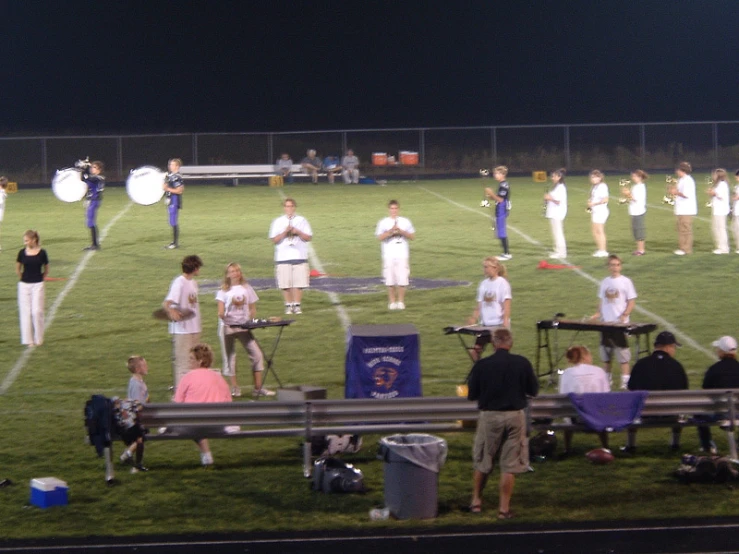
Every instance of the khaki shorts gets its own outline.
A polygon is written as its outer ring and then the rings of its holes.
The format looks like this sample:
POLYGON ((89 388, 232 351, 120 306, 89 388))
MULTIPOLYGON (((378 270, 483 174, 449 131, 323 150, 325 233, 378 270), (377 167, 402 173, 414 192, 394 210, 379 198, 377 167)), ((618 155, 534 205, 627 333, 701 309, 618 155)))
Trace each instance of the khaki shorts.
POLYGON ((516 411, 481 411, 478 418, 477 430, 473 447, 473 465, 474 469, 486 475, 492 472, 496 457, 499 457, 500 470, 504 473, 523 473, 528 471, 529 463, 528 440, 526 433, 526 419, 524 410, 516 411))
POLYGON ((387 286, 399 286, 406 287, 409 283, 409 276, 410 272, 409 265, 409 260, 406 258, 396 258, 383 261, 383 274, 384 284, 387 286))
POLYGON ((300 264, 278 263, 275 267, 277 286, 281 290, 288 289, 297 288, 301 289, 309 287, 309 264, 306 262, 300 264))

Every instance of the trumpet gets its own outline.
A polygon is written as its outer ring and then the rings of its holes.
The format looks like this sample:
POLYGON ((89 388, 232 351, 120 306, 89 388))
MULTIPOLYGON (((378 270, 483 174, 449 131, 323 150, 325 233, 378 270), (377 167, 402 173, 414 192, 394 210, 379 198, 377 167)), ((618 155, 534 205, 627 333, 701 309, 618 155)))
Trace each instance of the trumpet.
POLYGON ((706 180, 707 187, 706 192, 709 196, 709 200, 705 203, 707 208, 712 208, 714 194, 715 190, 715 186, 710 176, 706 180))
POLYGON ((629 203, 631 199, 631 194, 630 189, 631 181, 628 179, 623 179, 623 178, 619 180, 619 185, 621 194, 618 201, 619 205, 624 205, 629 203))
POLYGON ((662 203, 674 206, 675 202, 676 195, 672 191, 673 187, 677 186, 677 180, 674 176, 670 175, 666 175, 666 194, 663 196, 662 203))

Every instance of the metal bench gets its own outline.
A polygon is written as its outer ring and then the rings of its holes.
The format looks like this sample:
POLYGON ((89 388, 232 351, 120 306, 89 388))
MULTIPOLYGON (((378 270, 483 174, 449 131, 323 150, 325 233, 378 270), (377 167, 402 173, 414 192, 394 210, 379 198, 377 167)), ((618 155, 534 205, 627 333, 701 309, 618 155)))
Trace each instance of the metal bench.
MULTIPOLYGON (((234 186, 238 185, 239 179, 252 178, 264 178, 279 174, 274 164, 252 164, 250 165, 183 165, 180 169, 180 173, 185 181, 192 180, 208 180, 231 179, 234 186)), ((293 164, 292 169, 292 175, 298 177, 309 177, 300 164, 293 164)), ((326 172, 319 172, 319 176, 325 176, 326 172)))

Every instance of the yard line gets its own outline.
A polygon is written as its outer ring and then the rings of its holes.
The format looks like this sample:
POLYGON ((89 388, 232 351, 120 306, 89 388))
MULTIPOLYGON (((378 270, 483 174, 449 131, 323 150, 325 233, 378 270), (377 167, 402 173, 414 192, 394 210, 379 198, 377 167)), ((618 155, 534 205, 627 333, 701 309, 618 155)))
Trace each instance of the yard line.
MULTIPOLYGON (((650 318, 664 327, 670 330, 683 342, 698 351, 706 355, 709 359, 714 359, 715 355, 711 350, 704 347, 669 321, 637 304, 635 308, 636 311, 650 318)), ((453 205, 489 219, 489 216, 482 214, 477 210, 448 198, 440 194, 421 186, 417 187, 453 205)), ((601 282, 598 279, 578 268, 573 268, 572 271, 583 278, 597 285, 601 282)), ((530 237, 516 228, 509 225, 508 228, 518 234, 531 244, 544 247, 540 242, 530 237)), ((657 206, 651 206, 661 209, 668 209, 657 206)), ((695 216, 699 219, 707 221, 699 216, 695 216)))
MULTIPOLYGON (((339 296, 333 292, 328 292, 327 294, 337 314, 345 332, 348 330, 352 323, 347 311, 341 303, 339 296)), ((325 275, 326 272, 315 250, 312 246, 312 242, 308 242, 307 245, 310 262, 313 267, 320 273, 325 275)), ((280 196, 283 201, 288 197, 281 191, 279 191, 280 196)))
MULTIPOLYGON (((56 298, 45 318, 45 329, 50 328, 63 301, 76 284, 82 272, 97 251, 87 251, 62 290, 56 298)), ((0 387, 0 396, 5 394, 19 376, 35 349, 27 348, 22 354, 3 381, 0 387)), ((105 240, 109 231, 118 220, 125 215, 128 210, 133 206, 133 202, 129 202, 102 230, 99 239, 101 243, 105 240)))

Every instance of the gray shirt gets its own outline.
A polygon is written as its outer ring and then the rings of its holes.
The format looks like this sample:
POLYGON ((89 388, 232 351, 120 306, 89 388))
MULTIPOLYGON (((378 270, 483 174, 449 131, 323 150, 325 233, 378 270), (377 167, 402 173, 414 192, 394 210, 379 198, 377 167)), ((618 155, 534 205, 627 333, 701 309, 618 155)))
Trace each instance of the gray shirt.
POLYGON ((141 379, 132 376, 129 382, 128 389, 127 398, 131 400, 137 400, 143 404, 147 402, 149 397, 148 392, 148 388, 145 382, 141 379))

